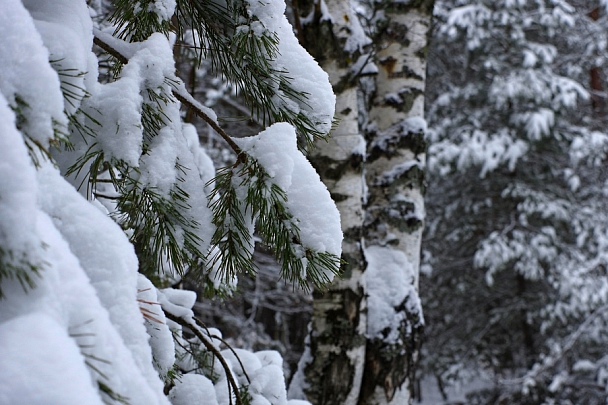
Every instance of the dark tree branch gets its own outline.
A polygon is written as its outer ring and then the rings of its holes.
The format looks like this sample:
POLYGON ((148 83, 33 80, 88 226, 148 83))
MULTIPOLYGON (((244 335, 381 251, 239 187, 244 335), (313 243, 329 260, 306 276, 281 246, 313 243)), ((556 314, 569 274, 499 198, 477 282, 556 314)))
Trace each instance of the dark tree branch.
MULTIPOLYGON (((163 308, 166 317, 170 320, 192 331, 209 351, 214 354, 221 364, 225 371, 229 386, 231 386, 236 398, 236 405, 243 405, 243 403, 240 394, 238 385, 234 379, 229 366, 222 355, 201 331, 197 324, 168 312, 166 308, 163 308)), ((232 400, 230 396, 230 404, 232 400)))

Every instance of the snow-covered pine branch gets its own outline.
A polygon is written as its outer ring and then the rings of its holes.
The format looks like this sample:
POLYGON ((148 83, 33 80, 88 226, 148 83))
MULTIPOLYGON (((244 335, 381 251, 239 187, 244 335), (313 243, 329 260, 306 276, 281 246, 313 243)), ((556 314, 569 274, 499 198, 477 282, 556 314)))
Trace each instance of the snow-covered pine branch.
POLYGON ((287 404, 280 357, 275 353, 221 352, 232 364, 220 370, 203 354, 184 363, 186 342, 179 326, 166 318, 164 309, 183 320, 194 303, 195 294, 160 288, 187 276, 225 292, 234 288, 236 273, 248 269, 255 228, 282 262, 285 279, 294 283, 323 285, 339 271, 342 234, 337 210, 324 186, 300 150, 313 139, 326 136, 332 124, 335 100, 327 76, 297 42, 284 15, 284 2, 230 1, 223 4, 185 1, 113 1, 110 19, 100 1, 90 8, 84 0, 7 0, 0 16, 0 31, 5 40, 0 46, 0 115, 2 119, 0 201, 0 358, 0 393, 11 403, 44 402, 70 404, 128 403, 133 404, 183 404, 192 393, 221 405, 233 403, 235 392, 275 405, 287 404), (273 126, 252 139, 231 139, 217 123, 214 113, 189 95, 175 73, 172 40, 189 29, 199 34, 200 58, 206 58, 244 93, 255 115, 273 126), (211 160, 200 146, 194 127, 181 121, 180 102, 195 109, 237 152, 233 165, 216 175, 211 160), (108 78, 99 75, 99 58, 93 51, 94 35, 98 44, 112 55, 108 78), (225 383, 239 376, 237 356, 252 379, 225 383), (217 210, 233 193, 238 197, 228 211, 217 210), (233 254, 245 256, 245 266, 232 266, 233 254), (220 249, 227 243, 236 243, 233 251, 220 249), (222 233, 227 228, 239 238, 222 233), (230 182, 221 180, 229 172, 230 182))

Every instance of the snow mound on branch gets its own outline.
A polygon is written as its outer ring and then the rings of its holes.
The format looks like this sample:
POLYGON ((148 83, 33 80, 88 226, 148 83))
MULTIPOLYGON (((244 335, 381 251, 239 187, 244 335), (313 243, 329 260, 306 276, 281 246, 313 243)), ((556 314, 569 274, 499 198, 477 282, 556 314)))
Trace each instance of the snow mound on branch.
MULTIPOLYGON (((162 394, 162 385, 152 365, 152 356, 145 327, 137 299, 138 264, 133 247, 120 227, 94 206, 88 202, 62 178, 55 168, 47 164, 38 171, 39 197, 41 207, 53 220, 53 228, 62 233, 56 237, 61 240, 60 248, 78 264, 71 264, 79 272, 70 277, 73 282, 73 292, 60 295, 63 297, 85 296, 86 288, 94 288, 89 294, 95 296, 92 302, 98 301, 99 308, 80 321, 85 323, 89 319, 94 319, 95 324, 101 325, 106 322, 107 333, 97 330, 94 334, 101 341, 92 344, 102 352, 95 356, 110 361, 109 369, 105 373, 113 384, 107 384, 124 396, 141 399, 141 403, 156 403, 162 394), (119 352, 121 360, 114 359, 119 352), (108 321, 99 321, 104 318, 108 321)), ((75 302, 72 310, 78 313, 91 304, 90 298, 81 302, 75 302)))
POLYGON ((42 253, 40 240, 35 235, 35 216, 31 214, 36 211, 36 195, 37 191, 34 167, 29 156, 21 135, 15 128, 15 116, 1 92, 0 94, 0 233, 0 247, 8 252, 12 252, 14 258, 18 260, 27 258, 33 264, 39 261, 42 253))
POLYGON ((33 17, 37 29, 50 53, 50 59, 55 70, 59 73, 59 77, 65 90, 64 105, 67 114, 71 115, 79 108, 81 100, 86 96, 85 83, 88 71, 92 70, 92 75, 96 75, 96 61, 91 51, 93 41, 92 28, 92 23, 86 3, 79 0, 61 0, 47 1, 25 0, 24 4, 33 17), (67 8, 70 12, 66 13, 67 8))
MULTIPOLYGON (((10 382, 10 386, 0 386, 0 392, 7 398, 22 398, 8 403, 100 404, 97 382, 102 383, 116 394, 129 399, 129 404, 167 404, 162 392, 162 385, 153 369, 142 318, 135 299, 135 290, 125 296, 117 295, 111 298, 123 306, 119 315, 115 306, 105 307, 102 297, 113 293, 104 289, 116 288, 116 294, 122 294, 133 286, 128 284, 129 274, 122 273, 122 268, 98 274, 97 282, 92 282, 80 263, 87 258, 75 255, 73 249, 82 255, 82 247, 95 248, 86 237, 69 245, 59 231, 58 226, 65 232, 70 228, 81 231, 92 224, 66 221, 61 212, 55 212, 52 217, 38 210, 32 214, 37 218, 36 233, 43 236, 46 252, 44 269, 35 289, 24 293, 14 280, 2 281, 7 293, 6 298, 0 302, 0 346, 10 348, 11 355, 2 355, 1 381, 10 382), (28 391, 45 401, 21 401, 28 391), (36 335, 44 339, 45 344, 37 344, 36 335), (61 376, 61 381, 53 385, 54 376, 61 376), (36 355, 38 346, 44 349, 44 353, 36 355), (38 385, 40 389, 32 390, 32 385, 38 385), (16 328, 18 341, 13 337, 16 328), (70 378, 74 373, 82 376, 70 378)), ((48 198, 49 187, 59 196, 56 201, 68 200, 66 206, 72 209, 90 209, 90 213, 100 213, 65 182, 51 165, 46 164, 41 170, 49 184, 44 187, 39 183, 41 199, 48 198)), ((113 227, 121 231, 108 217, 90 232, 103 234, 113 227)), ((130 244, 122 244, 119 239, 110 251, 119 257, 129 254, 130 244)), ((95 251, 90 256, 99 257, 95 251)))
POLYGON ((214 385, 207 377, 197 374, 186 374, 181 377, 179 381, 177 381, 174 388, 170 391, 169 398, 172 404, 173 405, 191 405, 195 404, 208 405, 218 405, 216 397, 214 385))
POLYGON ((280 354, 274 351, 260 351, 255 353, 245 350, 235 349, 222 351, 222 354, 230 364, 239 383, 244 386, 248 385, 248 392, 252 399, 252 404, 267 405, 310 405, 308 401, 288 400, 282 368, 283 360, 280 354))
POLYGON ((93 405, 102 404, 92 383, 81 357, 79 349, 67 333, 65 328, 48 315, 38 312, 13 319, 0 325, 0 356, 2 363, 0 370, 0 402, 7 404, 34 404, 93 405))
POLYGON ((304 246, 318 252, 327 252, 340 256, 341 252, 342 233, 339 213, 328 191, 315 170, 302 153, 297 148, 295 129, 291 125, 284 123, 276 123, 256 136, 234 140, 246 152, 260 163, 271 177, 271 181, 287 193, 287 207, 297 221, 301 232, 301 241, 304 246))
POLYGON ((144 314, 146 330, 150 337, 149 342, 152 352, 155 367, 159 374, 163 376, 167 375, 175 363, 176 359, 175 352, 175 347, 172 333, 167 324, 167 320, 164 312, 161 307, 158 291, 148 279, 143 274, 138 274, 138 300, 140 311, 144 314))
POLYGON ((262 25, 264 30, 271 34, 275 34, 279 39, 278 54, 272 66, 276 71, 285 72, 285 76, 290 78, 290 86, 298 92, 306 94, 306 98, 302 101, 282 99, 282 103, 288 103, 287 108, 297 113, 302 111, 315 125, 317 130, 325 134, 330 132, 335 110, 335 96, 327 74, 314 59, 299 43, 285 14, 285 2, 281 0, 247 0, 249 12, 258 18, 262 25))
POLYGON ((148 5, 148 10, 153 13, 157 14, 159 20, 169 21, 174 14, 176 6, 176 0, 157 0, 148 5))
POLYGON ((19 0, 5 0, 2 5, 2 11, 0 15, 0 36, 4 40, 0 50, 0 90, 12 108, 20 112, 26 118, 22 124, 23 132, 46 147, 50 139, 54 138, 55 123, 62 127, 67 127, 67 120, 64 114, 63 96, 60 90, 58 74, 49 65, 49 52, 44 46, 40 35, 36 29, 32 18, 19 0))

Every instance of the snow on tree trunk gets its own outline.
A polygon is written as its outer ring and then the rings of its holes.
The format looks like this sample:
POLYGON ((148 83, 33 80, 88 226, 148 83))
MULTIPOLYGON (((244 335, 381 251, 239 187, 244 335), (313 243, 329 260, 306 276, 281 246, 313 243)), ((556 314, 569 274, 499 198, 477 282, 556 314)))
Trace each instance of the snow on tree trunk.
POLYGON ((342 259, 346 262, 342 267, 343 277, 330 285, 327 291, 314 291, 312 330, 307 342, 306 352, 290 389, 291 393, 300 397, 305 397, 314 404, 356 404, 359 396, 365 353, 365 313, 361 311, 363 296, 363 287, 361 283, 363 256, 360 243, 363 219, 363 160, 365 152, 365 141, 358 128, 357 84, 354 78, 351 61, 359 57, 361 48, 367 41, 348 1, 340 0, 327 0, 323 9, 318 2, 303 23, 302 40, 308 49, 328 73, 336 95, 336 118, 338 122, 329 141, 317 142, 317 148, 308 156, 329 189, 340 212, 342 229, 344 234, 342 259))
POLYGON ((378 66, 378 73, 373 84, 367 88, 368 118, 365 130, 367 139, 366 181, 368 186, 364 226, 364 250, 367 263, 364 279, 368 310, 366 360, 359 404, 406 404, 411 402, 410 388, 412 381, 413 366, 417 357, 423 318, 417 290, 420 259, 420 246, 425 214, 423 202, 425 155, 426 145, 424 139, 426 124, 423 117, 427 46, 432 14, 433 0, 382 5, 385 18, 376 21, 377 35, 375 45, 377 50, 375 62, 378 66))

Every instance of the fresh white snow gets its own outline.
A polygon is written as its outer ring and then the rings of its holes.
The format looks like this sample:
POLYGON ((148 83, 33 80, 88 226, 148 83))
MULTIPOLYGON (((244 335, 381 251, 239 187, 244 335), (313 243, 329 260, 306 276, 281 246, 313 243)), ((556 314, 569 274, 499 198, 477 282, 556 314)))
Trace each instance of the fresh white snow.
MULTIPOLYGON (((18 279, 2 276, 0 307, 0 404, 102 404, 113 395, 133 405, 188 404, 228 405, 227 373, 247 387, 255 405, 310 405, 305 401, 288 401, 280 354, 270 351, 236 351, 251 381, 234 355, 219 341, 220 331, 195 326, 192 309, 197 297, 191 290, 159 289, 138 272, 139 262, 130 238, 134 230, 121 228, 114 220, 120 220, 115 203, 106 197, 117 197, 118 189, 101 182, 96 190, 106 196, 98 199, 90 193, 86 169, 67 178, 64 172, 85 153, 102 154, 105 162, 127 167, 142 187, 146 187, 169 199, 177 187, 189 195, 188 204, 179 205, 178 212, 198 225, 188 229, 198 237, 197 250, 206 254, 214 231, 208 199, 216 169, 199 143, 195 127, 182 123, 178 104, 171 92, 185 92, 185 87, 175 77, 172 41, 159 33, 133 45, 115 38, 107 31, 93 29, 92 13, 84 0, 5 0, 0 15, 0 33, 5 41, 0 46, 0 247, 8 254, 1 258, 30 276, 35 285, 22 287, 18 279), (228 359, 230 370, 224 370, 217 360, 211 365, 215 376, 196 374, 192 356, 183 348, 193 344, 206 351, 197 339, 186 340, 181 326, 164 316, 169 313, 182 319, 204 335, 228 359), (94 33, 129 59, 116 79, 100 83, 97 57, 92 51, 94 33), (163 110, 157 134, 144 133, 141 116, 147 107, 163 110), (175 366, 182 366, 185 372, 177 377, 167 397, 163 391, 175 366), (73 151, 53 141, 58 137, 68 137, 73 151), (91 133, 80 133, 73 123, 92 129, 91 133), (155 96, 167 99, 156 105, 155 96), (35 266, 40 274, 34 274, 28 266, 35 266)), ((287 205, 297 221, 305 248, 340 256, 342 235, 338 211, 314 169, 298 149, 294 127, 280 122, 254 137, 236 141, 269 172, 272 181, 288 193, 287 205)), ((307 100, 275 99, 297 113, 304 113, 322 134, 331 130, 335 100, 327 75, 299 44, 285 16, 285 3, 250 1, 249 8, 262 31, 280 37, 279 53, 272 66, 293 78, 293 89, 307 93, 307 100)), ((172 0, 157 0, 148 9, 164 22, 172 17, 177 3, 172 0)), ((184 94, 187 99, 216 121, 215 113, 184 94)), ((112 169, 99 174, 103 181, 118 173, 112 169)), ((179 243, 183 243, 184 228, 174 230, 179 243)), ((237 279, 229 280, 227 288, 234 289, 237 279)), ((177 274, 167 274, 167 279, 178 280, 177 274)))
MULTIPOLYGON (((341 252, 342 233, 339 213, 327 189, 312 166, 297 147, 295 130, 291 125, 284 123, 277 123, 268 128, 257 136, 234 140, 246 152, 259 161, 271 178, 272 182, 282 188, 287 194, 287 206, 296 219, 301 232, 301 241, 304 246, 318 252, 327 252, 339 256, 341 252)), ((327 273, 327 277, 333 277, 332 273, 327 273)))

